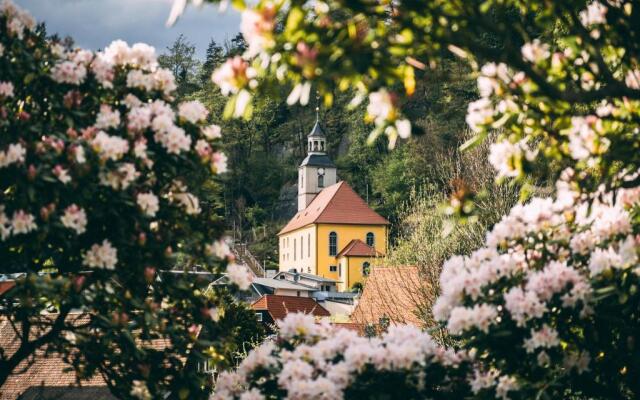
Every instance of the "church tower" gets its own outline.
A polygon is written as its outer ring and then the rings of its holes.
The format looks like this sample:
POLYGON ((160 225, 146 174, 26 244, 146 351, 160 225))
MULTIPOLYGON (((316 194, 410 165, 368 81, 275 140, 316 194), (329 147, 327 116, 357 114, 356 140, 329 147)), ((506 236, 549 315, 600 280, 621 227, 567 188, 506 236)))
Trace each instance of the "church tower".
POLYGON ((337 171, 336 167, 326 153, 326 137, 319 123, 318 109, 316 107, 316 122, 308 136, 307 156, 302 162, 299 167, 298 190, 298 211, 304 210, 320 191, 327 187, 337 183, 337 171))

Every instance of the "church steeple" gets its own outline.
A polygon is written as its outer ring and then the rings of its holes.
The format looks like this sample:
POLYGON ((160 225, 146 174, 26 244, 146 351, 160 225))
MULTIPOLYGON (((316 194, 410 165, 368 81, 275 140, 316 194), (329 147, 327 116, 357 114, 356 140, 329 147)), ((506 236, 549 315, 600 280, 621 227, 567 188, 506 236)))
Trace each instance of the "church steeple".
POLYGON ((308 136, 308 153, 321 154, 326 154, 326 138, 324 133, 320 125, 319 116, 319 107, 316 107, 316 121, 311 131, 308 136))
POLYGON ((337 179, 336 167, 327 155, 326 137, 321 127, 319 115, 319 107, 316 107, 316 121, 311 131, 308 136, 308 141, 307 156, 300 165, 299 170, 298 199, 298 211, 304 210, 317 194, 325 188, 336 183, 337 179))

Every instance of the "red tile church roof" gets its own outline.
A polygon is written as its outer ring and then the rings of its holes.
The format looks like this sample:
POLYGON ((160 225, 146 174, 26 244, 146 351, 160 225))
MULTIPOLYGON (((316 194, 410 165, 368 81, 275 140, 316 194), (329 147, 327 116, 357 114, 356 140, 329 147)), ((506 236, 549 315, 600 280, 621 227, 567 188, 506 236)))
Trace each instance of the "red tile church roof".
POLYGON ((278 234, 281 235, 312 224, 317 223, 354 224, 371 225, 388 225, 389 221, 371 209, 363 199, 345 182, 341 181, 322 190, 304 210, 298 212, 285 226, 278 234))
POLYGON ((383 255, 372 247, 363 242, 359 239, 352 239, 347 245, 344 249, 339 252, 336 258, 339 258, 343 256, 350 257, 356 256, 365 257, 375 257, 383 255))

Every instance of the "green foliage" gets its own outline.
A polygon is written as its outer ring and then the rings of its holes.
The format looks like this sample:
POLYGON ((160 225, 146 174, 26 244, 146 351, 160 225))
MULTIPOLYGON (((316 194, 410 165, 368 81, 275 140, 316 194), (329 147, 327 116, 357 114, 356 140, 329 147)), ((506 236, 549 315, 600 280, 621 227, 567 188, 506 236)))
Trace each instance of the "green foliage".
POLYGON ((396 242, 384 261, 390 265, 415 265, 419 268, 420 284, 420 296, 412 296, 418 316, 424 321, 425 326, 434 327, 438 324, 433 320, 432 305, 440 292, 439 281, 442 264, 451 257, 457 254, 469 254, 483 244, 486 232, 518 202, 518 188, 505 185, 497 185, 494 180, 494 171, 487 161, 488 145, 484 145, 463 153, 453 151, 448 155, 444 154, 436 155, 437 161, 427 177, 433 182, 430 186, 423 186, 421 191, 414 190, 402 200, 398 202, 399 230, 396 242), (469 191, 481 194, 480 199, 476 205, 478 219, 465 224, 458 224, 443 206, 454 196, 462 185, 469 191))
POLYGON ((222 333, 209 342, 198 339, 198 329, 215 329, 214 311, 226 309, 222 298, 203 295, 210 281, 190 272, 198 268, 217 274, 223 269, 225 261, 213 258, 208 246, 221 236, 222 230, 218 199, 220 191, 215 172, 219 170, 211 158, 219 148, 218 141, 203 134, 206 113, 195 103, 179 104, 174 100, 174 82, 171 73, 157 67, 152 48, 139 44, 132 49, 122 42, 114 42, 103 54, 65 47, 45 40, 44 29, 34 30, 32 18, 6 1, 0 7, 0 197, 0 274, 21 273, 13 289, 0 298, 1 320, 15 327, 16 339, 9 348, 0 349, 0 386, 36 354, 55 352, 70 364, 80 380, 102 375, 117 398, 158 398, 180 394, 193 399, 207 398, 211 383, 204 374, 183 365, 187 357, 202 357, 224 347, 229 338, 222 333), (197 140, 206 151, 199 152, 192 150, 197 140), (179 149, 172 147, 174 137, 181 140, 179 149))
MULTIPOLYGON (((195 57, 195 46, 181 33, 172 45, 166 48, 166 53, 161 54, 158 58, 158 61, 161 66, 170 70, 176 78, 176 82, 178 86, 177 96, 181 98, 191 93, 197 89, 199 84, 197 76, 199 67, 199 62, 195 57)), ((209 44, 207 51, 207 63, 206 68, 214 68, 213 62, 217 61, 215 57, 221 55, 216 47, 215 42, 209 44)))

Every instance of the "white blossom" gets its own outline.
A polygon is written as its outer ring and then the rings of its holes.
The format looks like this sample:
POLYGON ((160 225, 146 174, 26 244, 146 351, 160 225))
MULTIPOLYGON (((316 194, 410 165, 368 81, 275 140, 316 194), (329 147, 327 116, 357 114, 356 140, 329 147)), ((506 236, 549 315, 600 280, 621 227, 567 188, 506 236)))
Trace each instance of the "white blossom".
POLYGON ((125 190, 138 178, 140 174, 136 169, 134 164, 130 163, 122 163, 115 170, 113 169, 102 171, 99 176, 100 180, 100 184, 110 187, 115 190, 125 190))
POLYGON ((636 69, 627 72, 625 79, 625 83, 629 88, 637 90, 640 90, 640 70, 636 69))
POLYGON ((244 266, 238 264, 232 263, 227 266, 226 274, 228 278, 231 283, 236 285, 242 290, 247 290, 253 280, 251 272, 244 266))
POLYGON ((76 85, 80 85, 85 79, 87 75, 87 67, 83 64, 79 64, 73 61, 61 61, 54 65, 51 70, 51 76, 56 82, 76 85))
POLYGON ((483 125, 489 124, 493 121, 493 117, 494 111, 492 107, 491 101, 486 98, 482 98, 473 102, 469 103, 466 117, 466 121, 469 126, 473 131, 477 132, 481 131, 483 125))
POLYGON ((217 125, 213 124, 205 127, 202 127, 200 131, 201 131, 202 135, 208 140, 212 140, 217 139, 222 137, 221 132, 221 128, 217 125))
POLYGON ((587 7, 587 9, 580 12, 579 17, 582 24, 586 27, 593 25, 600 25, 606 23, 606 19, 607 7, 598 1, 592 1, 587 7))
POLYGON ((240 31, 248 45, 246 56, 250 58, 262 53, 273 45, 274 41, 272 36, 275 25, 275 20, 276 12, 274 4, 269 1, 264 3, 260 9, 247 8, 242 12, 241 17, 240 31))
POLYGON ((74 203, 66 208, 62 217, 60 218, 61 222, 65 227, 73 230, 79 235, 86 231, 87 222, 87 216, 85 210, 81 208, 74 203))
POLYGON ((221 152, 215 152, 212 157, 213 165, 215 169, 216 173, 221 174, 227 172, 227 155, 221 152))
POLYGON ((533 41, 522 46, 521 52, 523 59, 532 63, 537 63, 550 57, 550 48, 548 44, 542 42, 538 39, 534 39, 533 41))
POLYGON ((120 123, 120 114, 118 110, 114 110, 108 105, 104 104, 100 106, 100 110, 96 118, 95 128, 102 129, 116 128, 120 123))
POLYGON ((8 167, 10 165, 16 163, 24 163, 26 155, 26 149, 19 143, 9 145, 6 151, 0 151, 0 168, 8 167))
POLYGON ((99 131, 91 142, 91 144, 96 152, 100 155, 101 158, 108 159, 116 161, 122 158, 124 154, 128 152, 129 148, 129 143, 127 140, 117 136, 110 135, 103 131, 99 131))
POLYGON ((142 400, 150 400, 152 397, 147 386, 144 381, 134 380, 130 394, 133 397, 142 400))
POLYGON ((229 245, 230 238, 226 237, 214 242, 206 246, 206 251, 207 253, 215 256, 220 259, 231 259, 233 256, 231 249, 229 245))
POLYGON ((213 72, 212 77, 213 82, 220 87, 223 95, 235 94, 239 92, 248 84, 251 79, 256 77, 256 70, 249 66, 248 62, 238 56, 235 57, 229 59, 213 72))
POLYGON ((11 82, 5 81, 1 82, 0 83, 0 97, 6 98, 10 98, 14 97, 14 86, 11 82))
POLYGON ((546 324, 539 330, 531 329, 531 337, 525 340, 524 347, 528 353, 530 353, 539 348, 551 348, 560 345, 559 335, 557 331, 546 324))
POLYGON ((110 241, 105 238, 101 244, 95 244, 83 254, 83 265, 94 268, 108 269, 113 270, 118 262, 117 253, 117 249, 113 247, 110 241))
POLYGON ((208 112, 204 105, 200 102, 196 100, 190 101, 181 103, 178 108, 178 114, 180 117, 193 124, 206 120, 208 112))
POLYGON ((11 230, 13 235, 22 234, 26 234, 37 229, 37 225, 35 222, 35 217, 31 214, 22 210, 18 210, 13 213, 11 224, 11 230))
POLYGON ((501 376, 498 378, 498 382, 496 386, 496 397, 503 400, 508 400, 511 398, 507 395, 511 392, 518 390, 520 386, 515 378, 511 376, 501 376))
POLYGON ((157 212, 159 211, 159 200, 157 196, 151 192, 146 193, 141 193, 137 195, 136 200, 137 203, 140 208, 146 215, 151 217, 155 217, 157 212))

